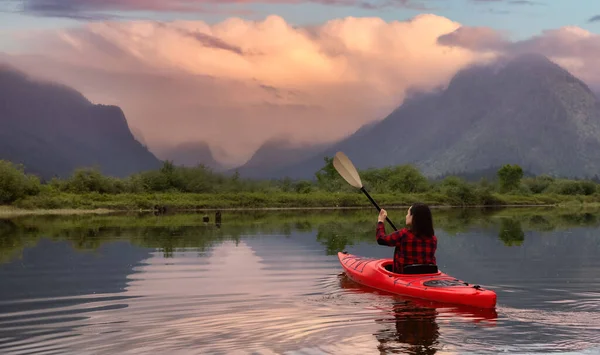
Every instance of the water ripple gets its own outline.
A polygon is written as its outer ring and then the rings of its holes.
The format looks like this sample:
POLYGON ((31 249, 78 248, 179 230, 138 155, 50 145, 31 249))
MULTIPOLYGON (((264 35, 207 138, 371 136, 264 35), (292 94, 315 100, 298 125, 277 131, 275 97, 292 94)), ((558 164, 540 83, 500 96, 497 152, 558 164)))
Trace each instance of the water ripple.
MULTIPOLYGON (((145 251, 144 259, 137 262, 127 261, 127 271, 120 275, 104 272, 118 269, 117 265, 124 257, 117 247, 112 252, 119 257, 109 258, 110 251, 104 251, 106 259, 84 259, 90 264, 79 270, 67 260, 62 270, 57 260, 41 268, 40 278, 50 278, 58 274, 63 285, 79 285, 94 277, 93 281, 104 286, 98 293, 80 294, 65 291, 63 296, 42 297, 36 294, 34 268, 15 268, 6 275, 22 281, 12 283, 15 293, 0 299, 0 353, 4 355, 41 354, 255 354, 403 353, 408 354, 505 353, 587 352, 600 346, 600 280, 588 277, 512 275, 490 280, 499 297, 497 310, 481 310, 401 297, 362 287, 344 277, 335 255, 331 256, 300 238, 291 241, 279 236, 218 243, 200 255, 196 250, 180 248, 168 259, 156 250, 145 251), (76 279, 78 271, 85 276, 76 279)), ((89 289, 100 289, 94 283, 89 289)), ((587 266, 588 271, 599 270, 587 266)))

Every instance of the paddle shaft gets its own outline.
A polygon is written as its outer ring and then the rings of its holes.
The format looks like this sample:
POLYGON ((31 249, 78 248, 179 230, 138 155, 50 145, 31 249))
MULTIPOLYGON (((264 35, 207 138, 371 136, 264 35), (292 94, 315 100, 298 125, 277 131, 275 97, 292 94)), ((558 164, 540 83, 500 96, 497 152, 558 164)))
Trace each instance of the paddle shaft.
MULTIPOLYGON (((364 187, 360 187, 362 188, 360 189, 367 197, 376 208, 380 213, 381 209, 379 206, 372 198, 369 194, 364 187)), ((386 215, 386 220, 395 231, 397 231, 397 229, 395 226, 387 216, 386 215)))

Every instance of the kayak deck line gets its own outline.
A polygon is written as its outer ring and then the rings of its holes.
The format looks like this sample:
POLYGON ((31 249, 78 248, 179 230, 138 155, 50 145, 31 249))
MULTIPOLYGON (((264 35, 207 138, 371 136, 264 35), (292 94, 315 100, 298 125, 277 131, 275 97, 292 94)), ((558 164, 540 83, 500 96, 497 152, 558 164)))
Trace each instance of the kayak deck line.
POLYGON ((371 262, 375 261, 375 259, 355 259, 353 263, 350 265, 346 265, 350 268, 351 268, 356 271, 362 273, 364 270, 366 265, 371 262), (361 268, 360 271, 358 269, 361 265, 362 266, 362 270, 361 268))
POLYGON ((354 268, 352 269, 361 273, 364 271, 364 267, 369 263, 372 262, 377 261, 377 259, 369 258, 352 258, 354 262, 350 265, 346 264, 349 268, 354 268), (357 270, 359 266, 361 266, 362 264, 363 268, 359 271, 357 270))

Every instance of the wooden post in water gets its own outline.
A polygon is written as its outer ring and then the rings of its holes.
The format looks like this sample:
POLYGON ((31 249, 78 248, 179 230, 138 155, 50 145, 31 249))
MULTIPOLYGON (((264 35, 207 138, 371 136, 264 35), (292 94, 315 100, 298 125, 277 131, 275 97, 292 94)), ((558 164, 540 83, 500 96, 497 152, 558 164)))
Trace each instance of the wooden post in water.
POLYGON ((215 214, 215 225, 218 227, 216 228, 220 228, 221 224, 221 212, 219 211, 218 210, 215 214))

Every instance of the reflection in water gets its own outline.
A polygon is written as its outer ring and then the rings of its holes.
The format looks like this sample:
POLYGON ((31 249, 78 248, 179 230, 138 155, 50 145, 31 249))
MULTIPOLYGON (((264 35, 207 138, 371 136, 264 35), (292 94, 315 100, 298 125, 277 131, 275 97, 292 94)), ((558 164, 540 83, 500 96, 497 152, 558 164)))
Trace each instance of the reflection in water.
MULTIPOLYGON (((204 224, 201 214, 162 214, 156 217, 152 214, 100 216, 27 216, 11 219, 0 219, 0 264, 18 258, 24 248, 33 246, 42 238, 70 241, 76 250, 94 250, 116 238, 125 238, 135 245, 161 249, 168 258, 180 248, 197 248, 200 252, 224 240, 239 240, 242 235, 281 234, 288 236, 293 232, 313 232, 316 228, 316 240, 324 246, 326 255, 334 255, 350 246, 366 243, 374 244, 374 217, 372 210, 300 212, 296 211, 227 212, 224 217, 220 212, 215 213, 215 224, 204 224)), ((583 226, 596 227, 600 224, 600 219, 588 212, 575 212, 543 208, 510 210, 496 209, 472 209, 436 210, 434 215, 436 229, 453 236, 467 233, 471 230, 484 229, 486 234, 495 231, 498 238, 506 245, 518 246, 524 243, 525 231, 551 231, 583 226)), ((404 216, 401 212, 392 209, 389 214, 396 219, 404 216)))
POLYGON ((501 222, 500 230, 499 235, 499 239, 503 241, 506 246, 518 246, 522 245, 525 239, 525 235, 522 229, 520 220, 503 218, 501 222))
POLYGON ((437 312, 435 308, 423 308, 417 307, 409 302, 398 302, 393 305, 391 317, 375 320, 378 322, 387 325, 381 330, 374 334, 380 343, 377 349, 383 353, 394 353, 400 351, 406 354, 431 355, 436 353, 438 344, 439 331, 439 327, 436 321, 437 312), (391 324, 394 326, 387 326, 391 324))
POLYGON ((508 211, 485 212, 464 210, 453 212, 436 211, 436 233, 439 229, 439 262, 444 270, 471 282, 489 286, 498 293, 498 310, 483 310, 406 298, 366 288, 338 275, 342 270, 335 253, 341 249, 369 257, 390 257, 390 250, 374 243, 374 212, 299 212, 240 214, 223 213, 222 225, 203 223, 202 215, 31 217, 0 221, 0 353, 4 355, 38 353, 93 354, 206 354, 245 353, 278 354, 315 353, 371 354, 392 353, 429 354, 577 351, 599 348, 600 335, 600 235, 597 218, 587 213, 508 211))
MULTIPOLYGON (((392 307, 380 307, 384 315, 384 318, 376 318, 374 321, 382 327, 374 334, 379 344, 376 348, 382 353, 429 354, 435 354, 438 343, 439 329, 436 319, 438 312, 435 307, 420 306, 413 301, 401 298, 396 296, 392 300, 392 307)), ((340 275, 340 286, 345 289, 357 293, 381 292, 367 289, 349 279, 344 275, 340 275)), ((422 301, 422 304, 427 303, 422 301)))

